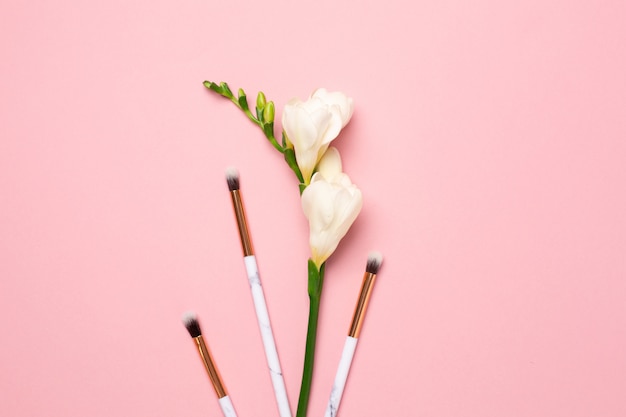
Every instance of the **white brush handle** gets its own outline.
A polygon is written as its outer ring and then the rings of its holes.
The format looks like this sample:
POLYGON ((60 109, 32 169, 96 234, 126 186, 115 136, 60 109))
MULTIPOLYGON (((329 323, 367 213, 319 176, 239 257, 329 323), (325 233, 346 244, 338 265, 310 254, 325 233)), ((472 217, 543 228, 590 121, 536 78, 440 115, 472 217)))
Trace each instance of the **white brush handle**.
POLYGON ((219 403, 223 413, 225 417, 237 417, 237 415, 235 411, 232 403, 229 396, 227 395, 218 399, 219 403))
POLYGON ((245 256, 244 259, 257 317, 259 327, 263 343, 267 361, 278 407, 280 417, 291 417, 292 415, 288 399, 275 342, 265 299, 255 256, 245 256))
POLYGON ((358 339, 350 336, 347 337, 339 364, 331 392, 329 401, 325 413, 325 417, 336 417, 349 372, 356 347, 358 339))

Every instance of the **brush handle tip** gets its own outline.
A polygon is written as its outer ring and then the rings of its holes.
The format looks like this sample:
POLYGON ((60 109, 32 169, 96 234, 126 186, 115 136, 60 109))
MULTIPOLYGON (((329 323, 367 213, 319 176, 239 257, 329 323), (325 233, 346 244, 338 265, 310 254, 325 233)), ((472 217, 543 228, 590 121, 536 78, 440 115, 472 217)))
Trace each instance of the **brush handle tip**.
POLYGON ((218 399, 221 408, 224 415, 224 417, 237 417, 234 407, 230 398, 228 395, 225 396, 218 399))
POLYGON ((353 358, 355 352, 358 339, 350 336, 347 336, 344 346, 331 392, 330 397, 325 413, 325 417, 335 417, 337 414, 353 358))

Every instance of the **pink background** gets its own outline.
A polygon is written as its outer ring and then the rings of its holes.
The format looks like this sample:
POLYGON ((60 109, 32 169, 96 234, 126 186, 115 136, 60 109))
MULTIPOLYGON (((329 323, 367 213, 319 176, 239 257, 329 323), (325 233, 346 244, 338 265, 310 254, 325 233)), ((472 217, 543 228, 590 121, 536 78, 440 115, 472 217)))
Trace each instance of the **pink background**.
POLYGON ((295 411, 301 374, 308 303, 306 292, 307 224, 300 210, 296 180, 261 134, 234 106, 204 90, 202 80, 226 81, 253 96, 261 88, 279 109, 293 96, 304 98, 319 85, 348 93, 356 102, 355 117, 336 143, 344 158, 344 168, 363 191, 365 202, 361 216, 327 267, 310 416, 322 416, 354 305, 368 251, 377 248, 385 255, 340 412, 341 416, 626 416, 626 195, 626 4, 622 1, 344 1, 155 1, 57 2, 4 0, 0 5, 0 339, 0 416, 219 416, 218 405, 180 317, 187 308, 196 310, 240 416, 276 415, 223 172, 229 164, 239 167, 252 232, 291 403, 295 411))

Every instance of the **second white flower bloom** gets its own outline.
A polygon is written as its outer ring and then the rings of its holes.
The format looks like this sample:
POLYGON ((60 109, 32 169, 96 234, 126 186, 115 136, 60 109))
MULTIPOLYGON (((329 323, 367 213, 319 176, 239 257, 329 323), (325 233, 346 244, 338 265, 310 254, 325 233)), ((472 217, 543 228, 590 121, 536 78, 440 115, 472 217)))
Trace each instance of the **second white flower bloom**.
POLYGON ((303 211, 309 222, 310 232, 310 245, 312 254, 311 258, 319 268, 332 254, 357 217, 362 207, 362 193, 351 181, 347 174, 343 173, 339 152, 334 148, 329 148, 319 163, 318 170, 313 176, 310 184, 303 192, 301 198, 303 211))

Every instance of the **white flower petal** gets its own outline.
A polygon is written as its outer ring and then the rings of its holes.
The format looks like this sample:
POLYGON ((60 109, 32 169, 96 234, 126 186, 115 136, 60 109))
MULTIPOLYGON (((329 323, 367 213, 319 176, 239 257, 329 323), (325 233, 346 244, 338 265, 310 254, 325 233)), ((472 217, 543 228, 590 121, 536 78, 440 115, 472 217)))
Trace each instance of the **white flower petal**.
POLYGON ((320 144, 328 146, 332 140, 334 140, 339 134, 343 126, 341 118, 339 117, 337 113, 330 111, 330 109, 326 107, 324 111, 328 116, 328 122, 324 125, 320 125, 321 129, 320 134, 320 144))
POLYGON ((293 145, 297 163, 305 179, 309 179, 319 159, 318 156, 320 139, 319 128, 328 123, 331 119, 331 115, 323 110, 312 113, 307 112, 303 107, 298 105, 294 106, 285 106, 283 113, 283 127, 288 138, 293 145))
POLYGON ((311 184, 303 191, 301 198, 302 207, 305 215, 309 220, 311 227, 317 230, 323 230, 329 227, 333 220, 334 212, 333 199, 328 197, 334 193, 333 186, 329 183, 325 181, 317 181, 311 184))
POLYGON ((333 181, 335 177, 340 176, 342 169, 342 164, 340 154, 338 150, 334 147, 329 147, 324 154, 320 160, 318 164, 317 171, 322 175, 329 181, 333 181))
POLYGON ((323 88, 319 88, 313 93, 311 97, 320 99, 328 105, 331 109, 331 111, 336 112, 340 117, 342 121, 342 127, 345 127, 350 120, 352 116, 354 108, 353 103, 353 99, 340 92, 329 92, 323 88))
POLYGON ((313 122, 308 112, 307 112, 299 106, 285 106, 283 113, 283 127, 291 142, 302 149, 308 149, 314 147, 316 143, 318 131, 317 126, 313 122))

